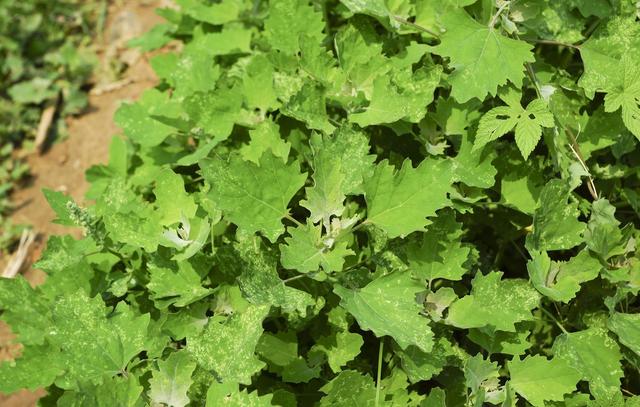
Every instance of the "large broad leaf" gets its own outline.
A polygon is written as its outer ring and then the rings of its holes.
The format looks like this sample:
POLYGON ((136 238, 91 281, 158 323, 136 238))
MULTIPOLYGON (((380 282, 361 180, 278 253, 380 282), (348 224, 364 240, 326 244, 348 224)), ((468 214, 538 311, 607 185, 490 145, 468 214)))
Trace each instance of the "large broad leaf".
POLYGON ((373 175, 365 184, 365 196, 368 210, 366 222, 371 223, 383 229, 390 238, 407 235, 412 232, 424 230, 425 226, 430 223, 425 217, 433 216, 438 209, 449 205, 448 193, 452 191, 451 162, 426 158, 417 168, 413 168, 409 160, 404 161, 401 169, 396 172, 386 160, 378 164, 373 175))
POLYGON ((613 339, 609 337, 606 330, 601 328, 591 328, 583 331, 562 334, 556 338, 553 347, 555 357, 563 360, 581 374, 581 379, 589 382, 589 389, 596 398, 610 396, 618 392, 621 384, 620 380, 623 376, 620 361, 622 357, 618 344, 613 339))
POLYGON ((640 356, 640 314, 628 314, 615 312, 609 319, 608 324, 609 329, 617 335, 620 342, 621 343, 626 346, 640 356))
POLYGON ((260 371, 266 365, 255 356, 255 350, 259 339, 263 332, 262 322, 269 312, 269 306, 250 306, 245 310, 226 318, 212 317, 205 329, 198 335, 187 338, 187 349, 201 368, 212 370, 218 380, 224 382, 234 382, 244 384, 250 384, 252 375, 260 371))
POLYGON ((420 314, 421 307, 415 299, 416 293, 424 290, 424 286, 413 279, 409 272, 396 272, 386 276, 376 279, 360 290, 351 290, 338 285, 333 290, 341 299, 340 305, 355 317, 361 328, 373 331, 376 336, 392 336, 403 350, 412 344, 425 352, 429 352, 433 346, 433 334, 428 324, 428 320, 420 314))
POLYGON ((287 207, 294 194, 305 184, 306 174, 300 173, 297 163, 287 165, 268 151, 261 156, 260 165, 244 161, 237 155, 233 154, 226 160, 218 158, 204 160, 200 162, 203 176, 211 185, 211 198, 223 212, 229 220, 250 233, 260 231, 273 242, 285 231, 281 221, 288 213, 287 207))
POLYGON ((445 14, 442 19, 447 31, 441 38, 441 43, 434 48, 434 52, 439 55, 450 58, 450 65, 453 69, 453 73, 448 77, 452 87, 452 96, 459 102, 465 102, 473 98, 484 100, 487 94, 495 95, 498 87, 510 82, 519 87, 525 74, 525 63, 533 62, 532 46, 522 41, 511 39, 500 34, 496 28, 486 26, 475 21, 465 11, 461 10, 445 14))
POLYGON ((531 310, 537 307, 539 302, 539 294, 525 280, 517 279, 511 279, 501 280, 503 273, 499 272, 492 272, 486 275, 479 273, 473 278, 471 294, 464 297, 453 303, 450 307, 446 322, 451 325, 462 328, 478 328, 486 326, 491 326, 498 330, 516 332, 515 323, 522 321, 533 320, 531 310))
MULTIPOLYGON (((622 114, 622 119, 625 125, 634 136, 640 140, 640 69, 638 64, 640 63, 640 57, 635 58, 624 56, 621 63, 623 71, 621 83, 609 89, 605 99, 605 112, 614 112, 621 108, 622 114)), ((636 52, 640 52, 639 46, 636 52)))
POLYGON ((535 407, 545 407, 545 401, 563 401, 565 394, 573 392, 581 376, 579 371, 573 368, 563 360, 556 358, 549 360, 542 356, 529 356, 521 361, 518 356, 511 360, 508 365, 511 379, 510 384, 515 390, 535 407))
POLYGON ((464 265, 468 258, 470 252, 470 248, 462 245, 460 238, 462 234, 461 225, 457 223, 453 212, 442 212, 423 234, 421 244, 412 244, 407 247, 407 256, 411 270, 417 276, 430 282, 436 279, 460 280, 466 272, 464 265))
POLYGON ((77 381, 91 381, 99 383, 104 376, 115 376, 122 373, 135 355, 149 348, 148 328, 150 319, 149 314, 138 315, 122 302, 111 316, 100 297, 89 298, 81 290, 76 293, 60 298, 55 304, 53 310, 53 325, 48 336, 50 342, 61 349, 66 374, 55 383, 60 387, 67 388, 73 387, 77 381))
POLYGON ((154 370, 152 378, 150 380, 150 390, 149 395, 152 402, 173 407, 185 407, 190 401, 187 392, 193 381, 191 377, 196 367, 196 363, 191 358, 189 354, 185 351, 173 353, 165 360, 158 362, 158 370, 154 370))
POLYGON ((265 29, 268 40, 273 48, 289 54, 294 54, 300 50, 299 39, 302 33, 319 42, 322 40, 322 33, 324 26, 321 13, 317 12, 308 2, 300 0, 282 0, 269 3, 269 15, 265 21, 265 29))
POLYGON ((580 46, 580 53, 584 66, 584 71, 578 83, 584 88, 588 96, 592 98, 596 92, 610 89, 620 82, 620 66, 624 55, 636 55, 640 49, 640 28, 634 18, 616 17, 607 22, 607 24, 601 25, 598 29, 585 43, 580 46))

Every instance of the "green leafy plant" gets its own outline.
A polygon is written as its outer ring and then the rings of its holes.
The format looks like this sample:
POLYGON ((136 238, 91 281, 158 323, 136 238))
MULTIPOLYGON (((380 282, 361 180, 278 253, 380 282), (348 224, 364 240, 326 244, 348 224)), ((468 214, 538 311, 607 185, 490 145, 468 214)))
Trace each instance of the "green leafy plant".
POLYGON ((633 406, 640 402, 639 304, 640 262, 636 249, 638 217, 638 57, 640 53, 638 9, 633 1, 340 1, 279 0, 270 2, 177 0, 178 8, 157 11, 168 21, 132 43, 150 51, 176 39, 184 43, 179 52, 161 53, 150 60, 162 83, 120 108, 115 116, 127 139, 113 138, 109 163, 89 170, 91 206, 83 208, 61 193, 45 192, 61 224, 83 227, 85 238, 53 237, 37 266, 49 274, 46 283, 34 289, 21 278, 0 281, 1 315, 24 346, 21 356, 0 366, 0 391, 46 387, 43 405, 184 405, 611 406, 633 406))

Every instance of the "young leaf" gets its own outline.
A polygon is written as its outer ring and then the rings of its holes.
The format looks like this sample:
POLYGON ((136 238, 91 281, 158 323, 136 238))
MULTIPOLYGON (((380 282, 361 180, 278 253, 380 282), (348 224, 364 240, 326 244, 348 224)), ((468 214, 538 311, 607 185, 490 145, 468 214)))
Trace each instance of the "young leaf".
POLYGON ((328 238, 323 239, 321 235, 321 227, 308 224, 293 228, 291 227, 287 229, 291 237, 285 238, 286 245, 281 245, 281 262, 284 268, 295 269, 303 273, 318 271, 320 267, 327 272, 341 271, 346 257, 355 253, 351 250, 347 248, 348 242, 333 242, 328 238))
POLYGON ((153 403, 161 403, 169 407, 183 407, 190 403, 190 400, 186 393, 193 382, 191 376, 196 367, 195 361, 191 360, 190 355, 185 351, 180 351, 171 354, 166 360, 158 362, 158 370, 153 370, 153 376, 150 380, 150 390, 149 394, 150 398, 153 403))
POLYGON ((371 176, 374 168, 373 163, 375 156, 369 154, 369 142, 363 133, 346 127, 341 127, 331 136, 323 136, 316 134, 311 136, 312 163, 314 186, 306 188, 307 199, 300 203, 311 212, 311 220, 316 223, 322 220, 325 227, 329 227, 331 216, 339 216, 343 214, 345 196, 362 193, 363 182, 371 176))
POLYGON ((555 301, 561 301, 567 303, 572 300, 580 289, 580 284, 595 279, 598 275, 602 267, 596 257, 595 259, 588 251, 581 251, 578 255, 572 258, 567 262, 561 262, 551 261, 546 252, 531 252, 532 260, 528 261, 527 267, 532 284, 539 292, 555 301))

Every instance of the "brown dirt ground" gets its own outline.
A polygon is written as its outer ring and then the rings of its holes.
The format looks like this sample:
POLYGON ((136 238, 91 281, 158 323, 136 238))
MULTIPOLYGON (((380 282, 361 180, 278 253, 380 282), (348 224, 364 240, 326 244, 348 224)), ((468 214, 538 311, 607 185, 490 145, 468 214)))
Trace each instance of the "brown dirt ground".
MULTIPOLYGON (((120 131, 113 121, 114 113, 122 101, 135 99, 145 90, 155 85, 156 79, 146 57, 122 49, 127 38, 133 37, 145 32, 163 20, 153 12, 160 2, 154 1, 120 0, 113 3, 110 7, 102 45, 98 51, 104 68, 114 61, 127 64, 128 68, 116 81, 124 85, 100 94, 90 94, 88 111, 80 116, 66 119, 69 136, 61 142, 55 144, 44 154, 30 154, 27 159, 32 175, 31 181, 26 188, 16 191, 12 198, 18 209, 12 215, 13 223, 32 225, 39 237, 30 256, 30 264, 40 256, 49 235, 68 233, 77 234, 78 230, 73 230, 51 223, 55 216, 41 192, 43 187, 68 193, 81 205, 88 186, 83 173, 93 165, 107 162, 110 139, 120 131)), ((45 394, 44 389, 33 392, 23 391, 10 395, 0 395, 0 406, 7 407, 34 406, 39 398, 45 394)), ((19 345, 14 344, 10 328, 0 322, 0 361, 8 359, 19 350, 19 345)), ((44 273, 28 267, 23 274, 34 285, 44 282, 44 273)), ((96 82, 109 82, 108 79, 97 77, 96 82)))

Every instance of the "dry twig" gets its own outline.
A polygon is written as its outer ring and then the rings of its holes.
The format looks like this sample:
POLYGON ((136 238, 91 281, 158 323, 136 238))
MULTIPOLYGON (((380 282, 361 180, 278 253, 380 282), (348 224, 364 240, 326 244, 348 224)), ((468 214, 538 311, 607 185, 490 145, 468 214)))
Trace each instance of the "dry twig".
POLYGON ((18 248, 5 268, 1 276, 5 278, 14 278, 23 268, 31 247, 35 240, 36 235, 33 231, 25 229, 22 233, 18 248))

